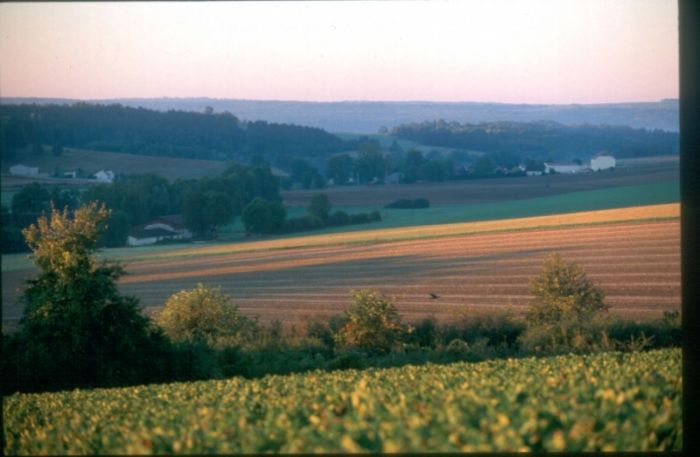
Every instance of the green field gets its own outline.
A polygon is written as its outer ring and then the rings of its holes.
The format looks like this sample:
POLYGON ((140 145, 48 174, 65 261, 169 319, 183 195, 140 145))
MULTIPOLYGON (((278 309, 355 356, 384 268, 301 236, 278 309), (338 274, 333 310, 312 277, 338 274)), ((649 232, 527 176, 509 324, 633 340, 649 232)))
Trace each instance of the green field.
MULTIPOLYGON (((350 213, 371 212, 377 210, 382 214, 382 221, 366 224, 345 226, 288 235, 289 236, 303 236, 310 233, 317 234, 439 224, 505 219, 577 212, 678 202, 680 198, 680 187, 678 181, 664 181, 659 183, 617 187, 587 191, 569 193, 546 197, 469 205, 438 205, 423 209, 408 210, 404 209, 386 209, 381 206, 345 206, 333 207, 333 211, 342 210, 350 213)), ((244 238, 244 229, 240 219, 220 230, 221 239, 234 241, 244 238)), ((287 209, 289 217, 297 217, 306 214, 306 208, 292 207, 287 209)))
POLYGON ((4 454, 171 454, 293 452, 422 452, 517 451, 653 451, 682 449, 681 349, 668 349, 639 353, 609 353, 593 355, 500 360, 446 365, 406 366, 400 368, 315 372, 285 376, 268 376, 257 380, 233 379, 112 389, 36 394, 16 394, 3 399, 4 454))

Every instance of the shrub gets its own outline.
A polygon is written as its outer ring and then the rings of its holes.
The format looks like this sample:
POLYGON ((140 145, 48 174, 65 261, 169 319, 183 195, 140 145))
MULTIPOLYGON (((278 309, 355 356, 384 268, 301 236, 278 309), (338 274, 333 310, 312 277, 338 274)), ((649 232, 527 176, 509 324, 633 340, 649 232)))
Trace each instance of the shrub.
POLYGON ((240 314, 236 305, 232 304, 232 299, 221 292, 220 288, 210 288, 200 283, 194 289, 181 291, 172 295, 166 302, 164 308, 156 317, 156 322, 174 342, 198 342, 205 343, 213 347, 239 346, 250 342, 258 332, 257 322, 240 314))
POLYGON ((346 313, 347 322, 334 334, 334 340, 338 346, 362 349, 372 353, 385 353, 398 346, 406 332, 406 328, 401 322, 394 305, 385 297, 376 291, 366 290, 352 291, 353 303, 346 313))
POLYGON ((482 339, 489 347, 496 348, 506 354, 511 354, 519 350, 519 340, 525 329, 525 325, 522 320, 513 318, 509 312, 481 315, 460 318, 457 322, 445 325, 440 328, 440 337, 443 342, 448 342, 454 339, 461 339, 472 345, 482 339))
POLYGON ((351 214, 349 217, 349 223, 352 224, 361 224, 370 222, 370 219, 367 213, 357 213, 355 214, 351 214))
POLYGON ((545 259, 542 272, 530 281, 530 291, 535 297, 527 315, 527 329, 522 338, 524 345, 531 350, 550 352, 584 351, 588 350, 605 349, 608 344, 604 336, 608 306, 604 302, 603 292, 586 275, 582 268, 574 263, 565 263, 557 253, 550 255, 545 259))
POLYGON ((416 344, 420 347, 425 347, 434 348, 438 345, 439 337, 439 333, 437 321, 434 317, 429 317, 431 318, 424 319, 414 326, 412 331, 410 334, 410 342, 416 344))
POLYGON ((332 206, 330 200, 326 194, 321 193, 313 196, 309 204, 308 209, 308 213, 324 221, 325 221, 329 218, 330 212, 332 206))
POLYGON ((253 233, 266 234, 278 232, 284 227, 286 212, 282 204, 275 202, 270 202, 257 196, 255 199, 244 208, 241 218, 245 228, 246 233, 253 233))
POLYGON ((329 223, 332 225, 336 225, 340 226, 349 224, 350 218, 349 214, 346 212, 341 210, 337 210, 331 214, 329 223))
POLYGON ((408 199, 402 198, 395 201, 389 204, 385 205, 385 208, 394 209, 419 209, 428 208, 430 205, 429 200, 424 198, 408 199))

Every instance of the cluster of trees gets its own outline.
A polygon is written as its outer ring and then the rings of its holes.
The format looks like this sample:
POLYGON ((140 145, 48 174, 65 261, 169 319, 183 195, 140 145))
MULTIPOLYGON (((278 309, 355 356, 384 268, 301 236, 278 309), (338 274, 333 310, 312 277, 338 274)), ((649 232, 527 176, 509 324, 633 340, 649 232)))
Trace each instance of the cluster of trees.
POLYGON ((347 311, 326 321, 309 321, 302 332, 283 330, 279 322, 265 328, 255 319, 242 315, 231 298, 217 289, 202 285, 173 294, 153 320, 141 312, 136 298, 120 295, 114 282, 124 273, 118 264, 96 261, 92 255, 110 212, 102 205, 92 203, 70 212, 55 210, 22 232, 33 252, 33 258, 39 272, 23 291, 24 312, 18 332, 3 337, 3 393, 135 384, 226 377, 235 375, 252 376, 318 369, 357 368, 431 362, 436 363, 502 357, 613 350, 636 350, 680 344, 680 321, 678 313, 667 313, 658 322, 641 324, 611 320, 601 290, 587 278, 582 269, 556 255, 547 256, 541 273, 530 282, 534 301, 524 320, 505 314, 463 319, 442 325, 429 318, 410 326, 403 322, 391 299, 373 290, 352 291, 352 304, 347 311))
POLYGON ((91 186, 82 193, 75 189, 64 189, 33 183, 26 186, 13 196, 11 208, 2 208, 2 252, 20 252, 28 250, 20 231, 43 213, 48 213, 52 207, 73 209, 85 202, 99 201, 111 209, 106 231, 99 241, 100 246, 115 247, 125 245, 130 228, 147 222, 160 216, 182 214, 187 225, 197 237, 210 237, 218 226, 232 222, 243 214, 245 208, 257 198, 280 205, 279 183, 266 162, 251 166, 235 164, 228 167, 217 177, 175 181, 171 183, 163 177, 153 174, 127 176, 110 184, 99 184, 91 186))
POLYGON ((635 129, 623 126, 587 125, 566 126, 555 122, 547 121, 523 123, 509 122, 497 122, 474 124, 464 124, 439 120, 399 125, 391 130, 391 135, 397 138, 416 141, 422 144, 428 145, 480 151, 508 156, 521 161, 528 157, 540 159, 554 158, 558 160, 570 160, 576 157, 590 157, 603 149, 621 158, 673 154, 679 154, 679 133, 657 130, 635 129))
POLYGON ((379 212, 349 214, 341 210, 331 212, 332 205, 326 193, 313 196, 307 209, 307 214, 303 216, 294 218, 287 218, 286 210, 281 203, 257 198, 243 210, 242 220, 247 234, 265 234, 295 232, 313 230, 331 226, 339 226, 381 221, 381 216, 379 212))
POLYGON ((383 153, 376 142, 368 142, 361 145, 357 158, 347 154, 334 155, 327 160, 325 173, 328 179, 332 179, 335 184, 342 185, 351 182, 362 184, 366 183, 381 182, 390 174, 400 173, 400 183, 412 183, 418 181, 427 181, 436 182, 448 180, 454 174, 455 162, 450 158, 444 158, 438 154, 433 157, 428 157, 421 151, 414 149, 404 152, 395 152, 383 153))
POLYGON ((52 207, 72 210, 86 202, 100 202, 110 209, 107 228, 98 241, 98 246, 115 247, 124 246, 131 228, 162 216, 181 213, 186 224, 196 237, 207 238, 215 236, 217 227, 230 223, 240 217, 247 234, 268 234, 307 231, 332 226, 367 223, 381 220, 380 212, 349 214, 341 210, 331 212, 332 206, 326 194, 320 194, 313 197, 306 216, 288 218, 279 193, 279 182, 266 163, 253 166, 235 164, 227 168, 217 177, 174 181, 171 185, 165 178, 152 174, 128 176, 111 184, 100 184, 89 187, 82 193, 75 189, 64 189, 33 183, 22 188, 13 198, 11 208, 2 207, 2 253, 29 251, 20 231, 43 214, 48 214, 52 207))
POLYGON ((5 160, 16 158, 20 152, 33 153, 37 145, 54 145, 57 152, 65 146, 103 151, 186 158, 227 159, 247 157, 257 154, 273 158, 279 154, 297 157, 320 157, 350 149, 352 145, 321 129, 293 125, 269 123, 263 121, 243 122, 230 113, 200 113, 181 111, 162 112, 119 105, 100 105, 80 103, 72 105, 0 105, 1 146, 5 160))

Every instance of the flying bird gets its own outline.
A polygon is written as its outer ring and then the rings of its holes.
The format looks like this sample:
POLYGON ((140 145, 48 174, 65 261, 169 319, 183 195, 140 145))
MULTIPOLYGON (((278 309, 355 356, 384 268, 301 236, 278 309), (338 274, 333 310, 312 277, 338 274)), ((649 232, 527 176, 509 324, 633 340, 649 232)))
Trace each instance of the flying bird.
POLYGON ((428 293, 431 299, 437 299, 440 297, 436 294, 431 292, 429 293, 428 293))

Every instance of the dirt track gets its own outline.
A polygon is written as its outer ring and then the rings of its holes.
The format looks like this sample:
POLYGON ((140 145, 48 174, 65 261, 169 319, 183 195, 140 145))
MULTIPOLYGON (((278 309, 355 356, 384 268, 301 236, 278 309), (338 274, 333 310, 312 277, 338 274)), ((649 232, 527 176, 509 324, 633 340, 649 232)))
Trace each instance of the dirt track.
MULTIPOLYGON (((127 266, 128 275, 119 284, 124 293, 136 295, 147 308, 158 308, 173 293, 201 282, 219 287, 233 296, 244 313, 259 316, 263 322, 278 319, 290 324, 309 315, 328 316, 340 312, 350 304, 350 289, 375 288, 393 297, 399 310, 407 320, 433 315, 444 321, 467 309, 477 312, 512 306, 514 312, 523 312, 529 300, 528 280, 540 270, 543 259, 548 252, 557 251, 567 260, 577 261, 594 280, 601 285, 613 313, 636 318, 652 318, 660 316, 663 310, 680 309, 680 225, 678 221, 631 223, 462 236, 361 245, 318 247, 228 254, 202 257, 155 260, 127 266), (429 292, 439 295, 439 299, 430 299, 429 292)), ((25 270, 3 274, 3 303, 4 319, 14 320, 21 314, 13 290, 29 272, 25 270)))

